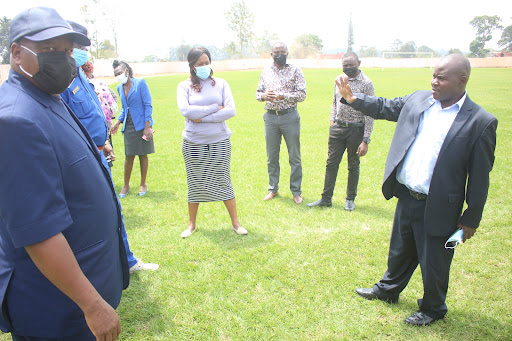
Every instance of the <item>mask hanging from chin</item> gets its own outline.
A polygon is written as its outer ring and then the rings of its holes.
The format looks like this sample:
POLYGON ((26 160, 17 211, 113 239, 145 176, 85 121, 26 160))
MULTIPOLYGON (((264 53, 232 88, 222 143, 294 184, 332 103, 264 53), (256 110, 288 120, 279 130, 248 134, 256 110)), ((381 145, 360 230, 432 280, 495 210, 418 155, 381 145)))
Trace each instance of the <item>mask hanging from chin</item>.
POLYGON ((65 91, 77 75, 75 59, 63 51, 36 53, 24 46, 20 45, 23 48, 27 50, 36 56, 38 61, 39 70, 36 74, 32 75, 24 70, 20 64, 20 69, 29 76, 46 92, 52 94, 59 94, 65 91))

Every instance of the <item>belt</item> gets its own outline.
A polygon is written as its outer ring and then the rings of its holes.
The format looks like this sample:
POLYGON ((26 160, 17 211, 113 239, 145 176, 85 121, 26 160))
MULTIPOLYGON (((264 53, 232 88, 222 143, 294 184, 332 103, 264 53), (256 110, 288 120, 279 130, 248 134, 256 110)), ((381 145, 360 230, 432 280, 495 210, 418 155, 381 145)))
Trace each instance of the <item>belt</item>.
POLYGON ((363 122, 359 122, 355 123, 351 122, 346 122, 339 120, 335 120, 335 123, 342 127, 364 127, 365 123, 363 122))
POLYGON ((427 194, 416 192, 409 189, 408 190, 412 198, 416 199, 414 200, 422 201, 427 199, 427 194))
POLYGON ((105 146, 97 146, 98 150, 102 151, 104 147, 105 146))
POLYGON ((268 112, 275 115, 279 116, 280 115, 284 115, 288 113, 293 112, 297 110, 296 107, 292 107, 290 108, 279 110, 267 110, 267 112, 268 112))

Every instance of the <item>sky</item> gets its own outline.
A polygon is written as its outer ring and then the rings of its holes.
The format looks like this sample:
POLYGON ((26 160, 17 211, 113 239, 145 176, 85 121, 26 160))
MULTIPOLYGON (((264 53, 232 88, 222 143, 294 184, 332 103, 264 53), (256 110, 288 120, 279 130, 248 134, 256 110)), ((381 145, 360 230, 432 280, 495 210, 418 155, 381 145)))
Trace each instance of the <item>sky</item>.
MULTIPOLYGON (((360 46, 375 47, 380 50, 389 49, 393 41, 398 39, 403 42, 414 41, 417 47, 425 45, 435 50, 455 48, 468 52, 470 42, 476 37, 476 30, 468 23, 477 15, 499 15, 505 28, 512 24, 512 1, 502 0, 469 0, 465 1, 443 0, 433 0, 421 3, 408 0, 379 0, 345 1, 323 0, 303 1, 277 0, 246 0, 246 5, 255 17, 254 33, 259 37, 266 31, 276 34, 280 40, 291 46, 295 38, 302 34, 313 34, 321 37, 326 53, 347 48, 349 16, 351 12, 354 36, 354 51, 359 51, 360 46)), ((100 0, 110 7, 109 14, 117 23, 118 49, 121 58, 129 60, 142 60, 145 56, 154 55, 164 58, 168 55, 169 48, 184 43, 191 45, 215 45, 221 49, 225 44, 236 40, 234 34, 229 31, 225 15, 235 0, 196 0, 192 1, 174 0, 167 1, 159 0, 100 0)), ((94 0, 26 0, 16 1, 2 0, 0 6, 0 17, 12 18, 23 10, 36 6, 53 7, 66 19, 85 24, 85 17, 81 7, 94 0)), ((501 36, 501 31, 494 33, 492 42, 487 43, 486 48, 498 48, 497 42, 501 36)), ((109 33, 107 27, 100 27, 106 38, 109 33)))

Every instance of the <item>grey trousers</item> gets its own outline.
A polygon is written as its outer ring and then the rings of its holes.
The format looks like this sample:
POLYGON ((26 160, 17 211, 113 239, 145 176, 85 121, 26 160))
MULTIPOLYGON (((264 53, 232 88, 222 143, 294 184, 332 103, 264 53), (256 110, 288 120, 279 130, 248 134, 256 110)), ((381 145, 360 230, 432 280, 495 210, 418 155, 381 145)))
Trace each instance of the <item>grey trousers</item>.
POLYGON ((280 168, 279 161, 280 149, 282 137, 284 137, 288 151, 290 168, 291 168, 290 181, 290 189, 293 195, 301 195, 302 169, 300 149, 300 117, 298 111, 295 110, 284 115, 275 115, 268 112, 264 114, 267 157, 267 165, 269 177, 269 183, 268 192, 278 193, 279 187, 280 168))

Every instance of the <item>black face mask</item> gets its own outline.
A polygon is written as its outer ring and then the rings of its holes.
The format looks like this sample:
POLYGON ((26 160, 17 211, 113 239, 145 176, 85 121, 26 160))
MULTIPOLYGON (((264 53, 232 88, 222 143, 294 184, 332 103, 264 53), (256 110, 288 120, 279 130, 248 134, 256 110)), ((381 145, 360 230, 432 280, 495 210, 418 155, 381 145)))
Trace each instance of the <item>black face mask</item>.
POLYGON ((275 63, 278 65, 282 67, 283 66, 286 64, 287 56, 288 55, 284 54, 276 53, 278 54, 273 54, 273 58, 275 63))
POLYGON ((359 68, 357 67, 345 67, 344 66, 343 71, 349 78, 354 78, 359 70, 359 68))
POLYGON ((21 46, 32 53, 38 58, 39 70, 35 75, 32 75, 27 72, 20 66, 21 70, 31 77, 41 88, 51 94, 59 94, 66 90, 73 80, 77 75, 77 71, 75 59, 63 51, 61 52, 52 52, 36 53, 25 47, 21 46))

